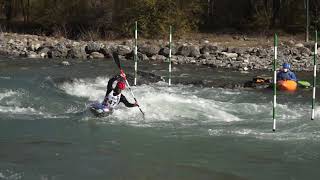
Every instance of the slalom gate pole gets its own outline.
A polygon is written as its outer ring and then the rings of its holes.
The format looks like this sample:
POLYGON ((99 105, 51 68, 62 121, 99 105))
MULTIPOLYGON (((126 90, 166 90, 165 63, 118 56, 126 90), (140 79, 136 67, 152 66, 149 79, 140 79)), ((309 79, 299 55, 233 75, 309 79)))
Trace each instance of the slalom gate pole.
POLYGON ((134 55, 134 63, 135 61, 134 66, 135 73, 134 76, 134 86, 138 85, 137 84, 137 65, 138 61, 137 48, 138 50, 137 45, 138 32, 137 25, 138 27, 137 22, 136 20, 135 23, 135 40, 134 55))
POLYGON ((316 29, 315 34, 315 40, 314 55, 314 59, 313 57, 314 62, 314 66, 313 81, 313 89, 312 104, 312 113, 311 120, 314 120, 315 116, 315 108, 316 92, 316 80, 317 66, 316 62, 317 58, 317 36, 318 34, 316 29))
POLYGON ((273 90, 273 131, 277 130, 276 129, 276 98, 277 92, 276 88, 277 84, 277 73, 276 69, 278 50, 277 48, 278 44, 278 38, 276 33, 274 36, 274 59, 273 64, 274 76, 273 81, 274 79, 273 90))
POLYGON ((172 50, 172 26, 170 26, 169 42, 169 79, 168 81, 170 87, 171 85, 171 76, 172 68, 171 64, 172 50))

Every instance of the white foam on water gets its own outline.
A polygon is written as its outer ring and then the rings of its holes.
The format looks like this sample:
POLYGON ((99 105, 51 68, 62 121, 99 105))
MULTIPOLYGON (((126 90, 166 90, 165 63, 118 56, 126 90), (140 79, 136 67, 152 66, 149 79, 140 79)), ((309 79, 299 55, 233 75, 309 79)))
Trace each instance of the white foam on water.
POLYGON ((9 113, 18 114, 23 114, 36 115, 34 114, 42 115, 43 113, 38 111, 33 108, 29 107, 16 107, 18 106, 12 107, 0 106, 0 112, 4 113, 8 113, 9 111, 9 113))
MULTIPOLYGON (((320 120, 320 107, 318 106, 316 106, 315 109, 315 121, 316 119, 320 120)), ((310 111, 311 113, 311 110, 310 111)))
POLYGON ((208 129, 208 136, 228 136, 251 137, 259 139, 274 141, 298 141, 302 140, 313 141, 320 141, 320 133, 318 128, 320 123, 316 126, 312 121, 308 120, 304 121, 298 120, 293 120, 289 123, 295 123, 291 126, 287 121, 287 124, 285 120, 277 121, 277 128, 275 132, 272 131, 272 119, 269 119, 269 126, 265 127, 266 123, 261 127, 243 127, 235 126, 231 128, 225 128, 225 126, 221 127, 214 127, 217 129, 208 129))
MULTIPOLYGON (((27 91, 23 90, 6 90, 8 89, 1 90, 0 88, 0 113, 12 115, 29 115, 42 117, 47 118, 58 118, 62 117, 45 112, 45 108, 41 105, 40 109, 36 109, 30 105, 26 106, 22 105, 22 102, 23 98, 26 98, 30 95, 27 91)), ((65 117, 67 116, 62 116, 65 117)))
POLYGON ((59 87, 63 90, 68 94, 80 97, 85 97, 92 101, 100 100, 104 97, 107 85, 109 78, 107 77, 99 77, 93 80, 91 79, 75 79, 73 83, 66 82, 68 83, 64 83, 59 87))
MULTIPOLYGON (((112 117, 120 122, 126 122, 130 124, 145 126, 146 124, 151 123, 178 122, 185 125, 196 124, 200 121, 207 123, 219 121, 226 122, 239 121, 240 119, 234 115, 225 111, 224 107, 212 100, 199 97, 187 91, 185 86, 182 85, 169 87, 166 84, 160 83, 139 86, 135 87, 131 87, 141 107, 146 115, 144 120, 138 108, 126 108, 122 105, 113 113, 112 117)), ((94 80, 84 79, 78 79, 71 83, 64 83, 61 87, 66 93, 80 97, 86 97, 90 100, 101 101, 104 96, 108 80, 108 78, 102 78, 100 77, 94 80)), ((130 102, 134 102, 128 89, 123 92, 123 93, 130 102)))
POLYGON ((18 92, 17 91, 9 90, 4 90, 4 92, 0 92, 0 101, 5 98, 8 97, 10 97, 18 94, 18 92))
POLYGON ((0 178, 6 180, 19 180, 23 178, 23 173, 19 173, 6 169, 8 170, 0 170, 0 178))
POLYGON ((10 80, 11 78, 12 77, 4 76, 0 76, 0 79, 10 80))
MULTIPOLYGON (((119 105, 117 109, 111 116, 99 119, 103 122, 127 124, 140 127, 169 126, 179 127, 198 126, 205 127, 203 126, 215 127, 208 130, 208 135, 213 136, 221 136, 225 135, 240 136, 246 136, 263 139, 283 141, 292 140, 300 140, 310 138, 320 137, 320 134, 316 135, 313 130, 310 133, 309 126, 299 121, 309 115, 309 111, 305 105, 296 104, 277 104, 277 128, 282 129, 275 133, 272 132, 272 100, 267 101, 265 97, 258 97, 263 101, 254 103, 248 102, 239 101, 239 97, 251 97, 254 95, 260 96, 252 92, 243 92, 240 90, 230 90, 210 88, 195 88, 194 86, 176 85, 170 87, 165 83, 162 82, 158 83, 131 87, 142 109, 145 113, 144 120, 138 108, 126 108, 123 104, 119 105), (265 127, 270 123, 270 128, 265 127)), ((80 97, 86 97, 92 101, 102 101, 104 96, 108 80, 107 76, 94 79, 78 79, 71 83, 65 83, 60 87, 68 94, 80 97)), ((127 88, 123 93, 127 98, 129 102, 134 102, 129 90, 127 88)), ((320 117, 320 107, 316 107, 316 116, 320 117)), ((68 112, 73 111, 71 107, 68 112)))
MULTIPOLYGON (((187 92, 181 92, 181 87, 157 87, 159 84, 153 85, 145 85, 138 87, 134 87, 133 91, 136 95, 140 103, 141 107, 145 112, 146 115, 144 120, 141 120, 141 114, 137 108, 129 108, 131 109, 122 108, 116 111, 113 116, 121 121, 129 119, 128 123, 138 125, 153 124, 162 125, 165 123, 178 123, 183 126, 189 126, 196 125, 200 123, 227 122, 239 121, 240 119, 236 116, 231 114, 224 110, 224 107, 209 99, 200 98, 194 95, 191 95, 187 92)), ((125 93, 131 102, 133 101, 128 92, 125 93)))
POLYGON ((0 178, 4 178, 3 179, 5 178, 4 174, 0 172, 0 178))

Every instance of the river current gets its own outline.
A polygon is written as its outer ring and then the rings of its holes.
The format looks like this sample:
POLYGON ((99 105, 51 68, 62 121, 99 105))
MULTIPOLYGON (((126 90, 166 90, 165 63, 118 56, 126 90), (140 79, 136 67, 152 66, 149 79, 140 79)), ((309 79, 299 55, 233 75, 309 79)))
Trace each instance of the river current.
MULTIPOLYGON (((87 109, 89 103, 103 100, 108 79, 119 72, 112 60, 102 61, 70 61, 71 66, 64 66, 54 60, 32 60, 0 58, 0 179, 6 180, 21 179, 40 180, 135 179, 180 179, 186 180, 191 179, 258 180, 282 180, 315 179, 319 178, 320 150, 320 108, 316 106, 316 120, 310 121, 312 90, 302 90, 295 93, 280 92, 278 96, 277 115, 277 131, 272 133, 272 90, 230 89, 214 87, 205 87, 191 83, 197 80, 243 81, 252 79, 251 75, 208 68, 184 66, 174 66, 173 77, 173 85, 169 87, 166 82, 148 82, 148 77, 140 77, 146 82, 131 88, 146 115, 144 119, 138 108, 127 108, 122 105, 109 117, 96 118, 87 109)), ((147 63, 138 67, 142 70, 162 76, 166 75, 166 66, 147 63)), ((132 62, 123 62, 125 71, 132 74, 132 62)), ((127 89, 124 93, 130 102, 134 101, 127 89)))

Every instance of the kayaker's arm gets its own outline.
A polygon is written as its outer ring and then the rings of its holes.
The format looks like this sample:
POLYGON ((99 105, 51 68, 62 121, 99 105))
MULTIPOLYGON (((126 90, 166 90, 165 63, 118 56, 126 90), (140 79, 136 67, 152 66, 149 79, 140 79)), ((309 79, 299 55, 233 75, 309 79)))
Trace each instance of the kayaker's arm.
POLYGON ((120 102, 124 103, 126 107, 134 107, 138 105, 130 103, 129 103, 125 96, 122 94, 121 93, 120 102))
POLYGON ((292 80, 297 81, 296 75, 292 72, 290 72, 289 75, 291 79, 292 80))
POLYGON ((277 81, 282 80, 282 72, 281 71, 277 73, 277 81))

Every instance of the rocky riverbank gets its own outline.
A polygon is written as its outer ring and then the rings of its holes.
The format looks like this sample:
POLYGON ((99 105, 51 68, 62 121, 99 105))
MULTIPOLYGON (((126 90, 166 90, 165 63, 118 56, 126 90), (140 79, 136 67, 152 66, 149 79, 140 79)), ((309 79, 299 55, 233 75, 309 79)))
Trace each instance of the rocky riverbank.
MULTIPOLYGON (((64 60, 69 58, 76 59, 110 59, 111 52, 115 51, 124 59, 133 60, 133 52, 134 40, 100 41, 76 41, 63 38, 59 38, 31 35, 25 35, 10 33, 0 33, 0 55, 3 56, 50 59, 51 58, 64 60)), ((255 40, 250 38, 234 36, 233 39, 244 43, 241 45, 237 43, 226 45, 222 42, 215 42, 205 38, 198 40, 189 41, 185 40, 174 41, 172 52, 172 62, 175 64, 190 64, 203 65, 212 67, 233 69, 241 71, 260 70, 269 70, 272 68, 273 54, 272 39, 267 42, 253 47, 244 45, 247 43, 255 40)), ((294 71, 311 71, 313 62, 312 58, 314 45, 311 43, 301 43, 291 40, 279 42, 279 51, 278 55, 279 63, 286 62, 291 62, 294 71)), ((145 61, 166 62, 169 53, 168 41, 162 40, 139 40, 138 45, 138 56, 140 61, 145 61)))

